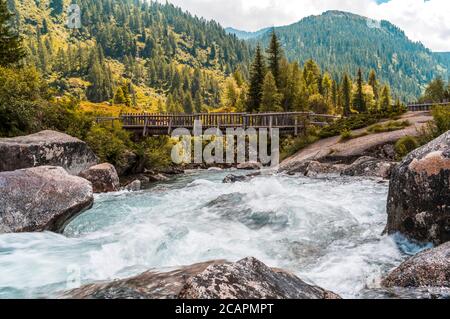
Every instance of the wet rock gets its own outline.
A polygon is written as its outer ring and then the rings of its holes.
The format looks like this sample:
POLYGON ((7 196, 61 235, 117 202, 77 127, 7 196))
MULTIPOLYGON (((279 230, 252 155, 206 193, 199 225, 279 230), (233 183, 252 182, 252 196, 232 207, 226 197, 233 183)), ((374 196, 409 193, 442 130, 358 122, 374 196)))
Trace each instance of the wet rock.
POLYGON ((183 267, 178 270, 165 273, 148 272, 132 278, 114 281, 110 283, 102 283, 87 285, 69 292, 63 296, 67 298, 119 298, 150 299, 161 298, 182 299, 212 299, 227 298, 231 299, 242 298, 250 299, 263 298, 273 298, 286 299, 290 298, 303 299, 339 299, 338 295, 318 287, 307 284, 296 276, 283 270, 268 267, 256 259, 249 257, 234 263, 230 263, 223 261, 215 261, 183 267))
POLYGON ((243 182, 249 180, 249 178, 247 176, 243 175, 239 175, 229 174, 223 179, 223 183, 228 183, 243 182))
POLYGON ((367 156, 359 157, 355 162, 348 166, 342 171, 342 175, 349 176, 377 177, 388 179, 397 163, 393 162, 386 162, 386 161, 367 156))
POLYGON ((178 296, 184 299, 338 299, 339 296, 321 288, 309 285, 291 273, 278 269, 270 268, 258 260, 250 257, 241 260, 235 263, 228 263, 212 265, 199 274, 187 280, 186 284, 178 296))
POLYGON ((186 283, 187 279, 204 271, 207 267, 216 263, 221 263, 226 262, 219 260, 195 264, 190 266, 181 267, 178 269, 166 272, 162 272, 148 271, 134 277, 106 282, 95 283, 86 285, 76 289, 67 292, 60 297, 64 298, 87 299, 177 299, 180 292, 186 283))
POLYGON ((162 173, 150 170, 146 170, 144 174, 147 178, 148 178, 149 182, 160 182, 169 180, 169 178, 165 175, 162 173))
POLYGON ((297 162, 294 162, 288 167, 280 171, 283 171, 290 175, 300 174, 305 175, 307 171, 307 169, 311 161, 301 161, 297 162))
POLYGON ((242 170, 258 170, 262 168, 262 166, 260 163, 256 162, 244 162, 246 163, 241 163, 236 166, 237 169, 242 170))
POLYGON ((388 275, 382 282, 383 286, 388 287, 445 287, 450 288, 450 241, 435 248, 426 250, 412 257, 403 263, 388 275))
POLYGON ((226 176, 223 180, 223 183, 228 183, 243 182, 248 181, 257 176, 260 176, 261 174, 260 172, 256 172, 258 173, 254 173, 245 175, 240 175, 230 174, 226 176))
POLYGON ((389 234, 399 232, 418 241, 440 244, 450 240, 450 131, 411 153, 393 170, 390 184, 387 207, 388 218, 386 230, 389 234))
POLYGON ((98 163, 98 159, 91 149, 82 141, 78 139, 62 133, 47 130, 35 134, 11 138, 0 138, 0 171, 11 171, 19 169, 48 165, 53 166, 60 166, 64 168, 72 175, 77 175, 82 171, 98 163))
POLYGON ((315 161, 311 161, 307 167, 305 172, 305 176, 310 177, 315 177, 320 175, 339 174, 341 173, 342 169, 345 166, 337 164, 322 163, 315 161))
POLYGON ((119 190, 120 186, 119 178, 117 172, 115 168, 112 164, 107 163, 103 163, 98 165, 93 166, 86 170, 80 173, 79 176, 84 178, 91 182, 93 186, 94 193, 99 193, 114 192, 119 190))
POLYGON ((137 191, 141 190, 142 186, 142 184, 140 180, 138 179, 137 179, 126 185, 122 188, 128 191, 137 191))
POLYGON ((82 178, 70 175, 61 167, 40 166, 40 167, 4 172, 0 172, 0 233, 11 232, 24 232, 47 231, 62 232, 65 226, 75 217, 83 211, 91 207, 93 203, 92 187, 90 182, 82 178))
POLYGON ((138 155, 131 151, 127 150, 121 154, 121 155, 120 159, 116 165, 115 167, 119 176, 121 176, 139 173, 143 172, 144 168, 143 167, 143 162, 139 157, 138 155))

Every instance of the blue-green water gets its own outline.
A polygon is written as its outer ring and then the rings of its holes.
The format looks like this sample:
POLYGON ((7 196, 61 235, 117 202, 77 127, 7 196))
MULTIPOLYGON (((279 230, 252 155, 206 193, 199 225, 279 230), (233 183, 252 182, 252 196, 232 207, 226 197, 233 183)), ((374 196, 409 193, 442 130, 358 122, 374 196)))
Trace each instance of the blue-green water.
MULTIPOLYGON (((280 176, 262 176, 243 183, 223 184, 222 179, 230 171, 198 171, 135 193, 123 192, 96 196, 94 207, 73 221, 62 235, 50 233, 0 234, 0 298, 30 298, 58 296, 62 291, 84 283, 127 277, 154 268, 159 270, 214 259, 227 259, 233 262, 247 256, 254 256, 269 265, 288 269, 305 280, 336 292, 348 298, 384 295, 378 290, 380 278, 407 257, 393 237, 381 236, 386 220, 385 208, 388 184, 375 181, 350 178, 320 179, 280 176)), ((419 248, 406 243, 402 245, 414 251, 419 248)))

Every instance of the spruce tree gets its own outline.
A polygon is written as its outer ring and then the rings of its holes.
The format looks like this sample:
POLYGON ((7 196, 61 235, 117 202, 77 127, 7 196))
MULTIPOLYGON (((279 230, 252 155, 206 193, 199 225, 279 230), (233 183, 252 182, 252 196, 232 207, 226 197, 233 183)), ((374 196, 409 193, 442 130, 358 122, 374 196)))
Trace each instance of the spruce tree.
POLYGON ((250 75, 249 91, 248 93, 247 106, 246 108, 247 112, 254 112, 259 110, 261 102, 262 96, 262 88, 264 83, 265 75, 265 65, 260 46, 258 45, 256 49, 255 57, 253 62, 251 66, 250 75))
POLYGON ((378 101, 379 97, 379 92, 378 83, 375 71, 372 69, 370 72, 368 82, 368 84, 372 87, 375 100, 378 101))
POLYGON ((279 94, 278 90, 276 85, 275 78, 270 71, 266 74, 263 86, 262 98, 261 102, 260 111, 263 112, 278 112, 282 111, 281 102, 281 94, 279 94))
POLYGON ((15 64, 20 61, 25 57, 25 52, 22 46, 21 40, 19 36, 12 31, 11 24, 11 19, 13 16, 8 9, 6 0, 0 0, 0 66, 9 66, 15 64))
POLYGON ((353 105, 356 110, 360 113, 365 113, 367 110, 366 103, 363 90, 363 85, 362 72, 360 68, 358 71, 357 78, 356 91, 353 100, 353 105))
POLYGON ((269 46, 267 50, 268 60, 268 66, 275 80, 278 89, 279 87, 280 89, 280 76, 281 78, 280 66, 281 60, 283 56, 281 45, 274 30, 273 29, 271 40, 269 46))
POLYGON ((341 90, 342 103, 343 113, 344 116, 350 116, 351 114, 351 99, 352 85, 349 76, 345 73, 342 81, 341 90))
POLYGON ((384 85, 380 96, 380 111, 385 114, 391 112, 391 103, 390 88, 386 85, 384 85))

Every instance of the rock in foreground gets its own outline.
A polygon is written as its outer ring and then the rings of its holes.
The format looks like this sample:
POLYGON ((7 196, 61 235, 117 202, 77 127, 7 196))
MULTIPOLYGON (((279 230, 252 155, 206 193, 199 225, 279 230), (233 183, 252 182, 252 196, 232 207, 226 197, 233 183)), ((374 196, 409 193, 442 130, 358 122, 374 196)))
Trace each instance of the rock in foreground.
POLYGON ((40 166, 40 167, 4 172, 0 172, 0 233, 11 232, 23 232, 46 231, 62 232, 67 223, 85 209, 90 208, 93 203, 92 184, 83 178, 70 175, 61 167, 40 166))
POLYGON ((382 283, 385 287, 403 287, 407 288, 412 287, 446 287, 450 288, 450 241, 440 246, 422 252, 404 262, 387 276, 382 283))
POLYGON ((331 292, 307 284, 294 275, 281 270, 270 268, 254 258, 246 258, 235 263, 230 263, 223 261, 215 261, 197 264, 181 268, 181 269, 164 273, 147 272, 133 278, 118 280, 108 283, 91 284, 68 292, 65 297, 73 298, 114 299, 118 298, 141 299, 209 299, 228 298, 232 299, 241 298, 284 298, 335 299, 341 297, 331 292))
POLYGON ((379 177, 385 179, 389 179, 391 175, 393 168, 398 164, 394 162, 389 162, 371 157, 367 156, 364 156, 359 158, 354 162, 346 167, 342 172, 342 175, 349 176, 374 177, 379 177))
POLYGON ((309 285, 294 275, 283 270, 279 269, 270 268, 255 258, 246 258, 235 263, 227 264, 227 263, 209 266, 205 271, 187 280, 186 284, 178 296, 184 299, 340 299, 338 295, 318 287, 309 285))
POLYGON ((53 166, 60 166, 64 168, 72 175, 77 175, 82 171, 92 166, 97 164, 98 159, 86 143, 78 139, 62 133, 47 130, 35 134, 11 138, 0 138, 0 171, 11 171, 19 169, 48 165, 53 166))
POLYGON ((450 131, 411 153, 393 170, 391 179, 387 206, 388 220, 386 230, 390 234, 400 232, 408 237, 419 241, 440 244, 450 240, 450 131))
POLYGON ((93 186, 94 193, 114 192, 118 191, 120 187, 120 183, 118 175, 116 170, 114 166, 108 163, 104 163, 97 165, 93 166, 86 170, 80 173, 79 176, 84 178, 91 182, 93 186))

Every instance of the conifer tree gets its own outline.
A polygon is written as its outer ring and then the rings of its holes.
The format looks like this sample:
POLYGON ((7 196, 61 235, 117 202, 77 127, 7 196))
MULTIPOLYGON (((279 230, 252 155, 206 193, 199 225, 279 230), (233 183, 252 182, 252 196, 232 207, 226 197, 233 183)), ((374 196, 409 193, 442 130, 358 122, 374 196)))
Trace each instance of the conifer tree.
POLYGON ((352 85, 349 76, 345 73, 342 81, 341 90, 342 105, 343 111, 343 115, 346 116, 350 116, 351 114, 351 103, 352 89, 352 85))
POLYGON ((262 88, 264 83, 265 75, 265 65, 260 46, 258 45, 256 49, 254 60, 251 66, 250 75, 249 91, 248 93, 247 106, 246 108, 247 112, 254 112, 259 110, 261 102, 262 96, 262 88))
POLYGON ((9 66, 18 62, 22 60, 25 56, 25 52, 22 46, 21 40, 19 36, 12 30, 11 25, 11 21, 13 16, 8 9, 6 0, 0 0, 0 66, 9 66))
POLYGON ((277 88, 280 88, 280 76, 281 78, 280 66, 281 60, 283 56, 283 52, 281 46, 281 45, 274 30, 273 29, 271 40, 269 46, 267 50, 268 60, 268 67, 272 74, 275 79, 276 85, 277 83, 277 88))
POLYGON ((380 110, 381 112, 386 114, 391 112, 391 103, 390 88, 386 85, 384 85, 381 92, 380 99, 380 110))
POLYGON ((117 104, 125 104, 126 102, 126 100, 122 87, 119 86, 116 91, 115 95, 114 96, 114 103, 117 104))
POLYGON ((370 72, 368 82, 368 84, 372 87, 375 100, 378 101, 379 97, 379 92, 378 83, 375 71, 372 69, 370 72))
POLYGON ((260 109, 261 112, 277 112, 282 111, 281 102, 281 94, 279 94, 278 90, 276 85, 275 78, 270 71, 266 74, 263 86, 262 97, 260 109))
POLYGON ((353 105, 356 110, 360 113, 365 113, 367 110, 366 103, 363 90, 363 83, 362 72, 360 68, 358 71, 357 77, 356 90, 353 100, 353 105))

